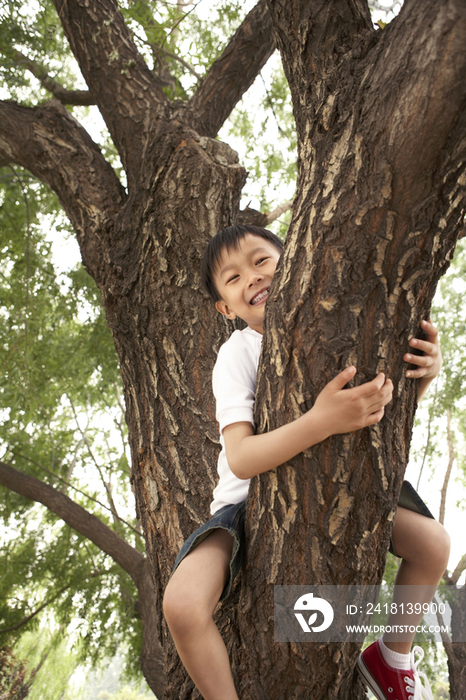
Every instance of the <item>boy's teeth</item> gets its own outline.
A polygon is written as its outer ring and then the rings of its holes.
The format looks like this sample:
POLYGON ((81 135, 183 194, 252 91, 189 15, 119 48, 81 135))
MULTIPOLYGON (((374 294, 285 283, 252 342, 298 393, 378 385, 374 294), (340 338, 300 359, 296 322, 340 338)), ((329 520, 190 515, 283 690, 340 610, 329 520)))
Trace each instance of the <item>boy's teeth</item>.
POLYGON ((253 305, 257 304, 258 303, 265 297, 268 295, 268 290, 269 289, 265 290, 254 297, 253 298, 250 303, 253 305))

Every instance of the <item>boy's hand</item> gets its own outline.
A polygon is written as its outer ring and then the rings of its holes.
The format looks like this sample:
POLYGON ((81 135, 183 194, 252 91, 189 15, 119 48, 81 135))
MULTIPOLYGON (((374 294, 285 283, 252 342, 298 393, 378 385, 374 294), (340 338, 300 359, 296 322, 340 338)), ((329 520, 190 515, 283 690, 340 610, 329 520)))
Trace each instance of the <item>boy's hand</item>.
POLYGON ((240 422, 227 425, 223 430, 227 460, 231 470, 239 479, 248 479, 279 466, 301 452, 333 435, 351 432, 379 422, 384 414, 384 407, 392 399, 393 385, 382 372, 371 381, 357 387, 343 389, 356 373, 356 367, 349 367, 329 382, 319 394, 313 407, 298 418, 266 433, 255 434, 252 424, 248 422, 240 422))
POLYGON ((349 367, 340 373, 323 388, 311 410, 320 424, 326 436, 351 432, 378 423, 384 415, 384 407, 391 401, 393 390, 393 383, 381 372, 373 380, 359 386, 348 389, 344 388, 356 373, 356 367, 349 367))
POLYGON ((432 379, 438 376, 442 365, 442 357, 439 342, 438 331, 429 319, 429 322, 423 320, 420 325, 422 329, 426 334, 426 339, 424 340, 413 338, 409 341, 409 345, 417 350, 423 351, 424 355, 419 355, 407 353, 404 356, 405 362, 418 366, 418 369, 410 369, 406 371, 406 377, 413 378, 419 378, 424 377, 432 379))
POLYGON ((439 341, 439 336, 438 331, 429 318, 428 322, 424 320, 420 324, 422 329, 426 334, 426 339, 424 340, 413 338, 409 341, 409 345, 417 350, 421 350, 425 354, 419 355, 408 353, 403 356, 404 361, 416 366, 416 369, 408 369, 404 375, 408 378, 420 378, 418 390, 418 400, 422 397, 433 379, 438 376, 442 365, 442 356, 439 341))

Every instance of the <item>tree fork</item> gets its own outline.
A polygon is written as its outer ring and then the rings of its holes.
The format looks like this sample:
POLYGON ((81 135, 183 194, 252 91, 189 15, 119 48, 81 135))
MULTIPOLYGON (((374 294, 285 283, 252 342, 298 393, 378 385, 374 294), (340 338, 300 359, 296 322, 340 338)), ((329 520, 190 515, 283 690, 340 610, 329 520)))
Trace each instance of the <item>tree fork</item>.
POLYGON ((58 100, 52 100, 44 105, 32 108, 19 105, 13 102, 0 102, 0 158, 24 167, 49 186, 57 195, 76 233, 84 264, 97 282, 98 268, 94 263, 107 258, 102 247, 102 230, 111 230, 114 217, 126 203, 126 194, 113 169, 103 156, 100 149, 85 130, 58 100))

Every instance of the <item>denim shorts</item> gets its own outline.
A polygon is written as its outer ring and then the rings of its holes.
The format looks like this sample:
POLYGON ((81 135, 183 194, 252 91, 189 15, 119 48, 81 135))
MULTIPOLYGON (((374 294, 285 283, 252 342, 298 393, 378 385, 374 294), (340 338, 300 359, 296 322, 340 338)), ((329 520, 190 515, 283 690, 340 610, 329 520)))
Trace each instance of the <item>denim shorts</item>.
POLYGON ((243 501, 237 504, 229 505, 223 507, 214 514, 211 519, 201 526, 189 536, 182 546, 176 560, 172 571, 172 575, 182 560, 213 531, 219 528, 227 530, 233 537, 233 546, 230 561, 230 575, 219 600, 221 601, 228 597, 235 579, 240 570, 244 558, 245 550, 244 519, 246 506, 246 502, 243 501))
MULTIPOLYGON (((171 575, 172 575, 182 560, 213 531, 218 528, 226 529, 232 536, 234 540, 230 562, 230 576, 220 598, 220 602, 228 597, 235 579, 241 568, 244 558, 246 548, 244 530, 244 522, 246 502, 242 500, 239 504, 228 505, 217 511, 212 518, 192 533, 183 544, 177 557, 171 575)), ((399 499, 398 505, 430 518, 434 518, 427 506, 413 487, 408 481, 403 481, 399 499)), ((389 551, 398 557, 391 539, 389 551)))
MULTIPOLYGON (((400 506, 418 513, 428 518, 435 519, 425 503, 411 484, 411 483, 405 480, 403 482, 398 502, 398 506, 400 506)), ((395 550, 392 539, 391 538, 389 551, 396 556, 399 557, 395 550)))

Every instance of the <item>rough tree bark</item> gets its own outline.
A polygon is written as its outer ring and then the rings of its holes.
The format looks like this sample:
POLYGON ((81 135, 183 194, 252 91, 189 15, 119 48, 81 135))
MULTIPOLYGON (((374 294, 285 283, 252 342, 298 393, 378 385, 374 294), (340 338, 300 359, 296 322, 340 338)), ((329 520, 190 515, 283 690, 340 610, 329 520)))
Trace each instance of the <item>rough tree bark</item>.
POLYGON ((299 146, 299 179, 287 244, 268 305, 263 354, 256 401, 259 430, 270 430, 308 409, 326 382, 349 363, 358 366, 357 384, 382 370, 394 380, 395 396, 381 424, 358 433, 332 438, 301 455, 290 464, 254 480, 249 495, 248 525, 250 544, 239 608, 244 613, 254 600, 254 614, 239 624, 243 646, 238 652, 243 698, 358 698, 358 683, 352 674, 359 648, 346 645, 273 645, 273 584, 357 584, 381 581, 391 526, 408 454, 415 402, 415 385, 404 378, 402 358, 408 340, 428 313, 437 281, 448 265, 464 218, 466 61, 462 49, 466 36, 466 8, 462 2, 406 2, 398 18, 382 32, 373 31, 366 4, 360 0, 310 3, 268 0, 293 99, 299 146), (255 646, 254 657, 242 652, 255 646))
POLYGON ((456 594, 457 604, 452 607, 452 638, 458 640, 451 643, 444 643, 444 647, 447 654, 450 685, 450 696, 452 699, 457 698, 462 698, 466 696, 466 645, 464 641, 466 632, 466 618, 465 614, 466 606, 466 587, 464 583, 456 594))
MULTIPOLYGON (((445 589, 452 610, 451 619, 451 635, 446 632, 441 633, 442 640, 448 661, 450 695, 451 699, 466 697, 466 645, 464 641, 466 633, 466 584, 459 585, 458 581, 466 569, 466 555, 463 555, 453 572, 445 576, 445 589), (451 587, 452 594, 448 594, 451 587)), ((442 616, 438 613, 437 614, 440 625, 445 624, 442 616)))
POLYGON ((188 104, 170 103, 137 52, 114 0, 53 0, 92 96, 106 121, 128 176, 126 193, 90 138, 57 100, 32 110, 12 103, 0 103, 0 157, 28 168, 56 191, 75 228, 85 264, 99 286, 121 366, 132 455, 132 477, 155 585, 160 640, 168 650, 166 698, 198 698, 174 655, 160 617, 161 596, 176 552, 187 534, 206 518, 215 472, 217 438, 209 380, 215 350, 229 332, 199 291, 198 262, 209 235, 235 220, 245 174, 231 149, 212 138, 273 49, 272 23, 293 96, 299 143, 299 181, 292 225, 268 310, 258 391, 258 423, 262 431, 292 418, 309 406, 324 383, 350 361, 357 365, 361 382, 383 368, 395 381, 396 395, 381 427, 328 441, 252 484, 248 514, 250 549, 247 571, 233 601, 219 611, 242 699, 357 698, 363 690, 352 678, 357 648, 272 645, 272 595, 274 583, 368 583, 380 580, 397 496, 409 448, 415 389, 403 379, 400 359, 408 338, 428 309, 437 279, 446 267, 462 224, 465 156, 465 63, 466 11, 462 0, 409 0, 397 20, 381 33, 373 29, 365 0, 272 0, 259 2, 188 104))

